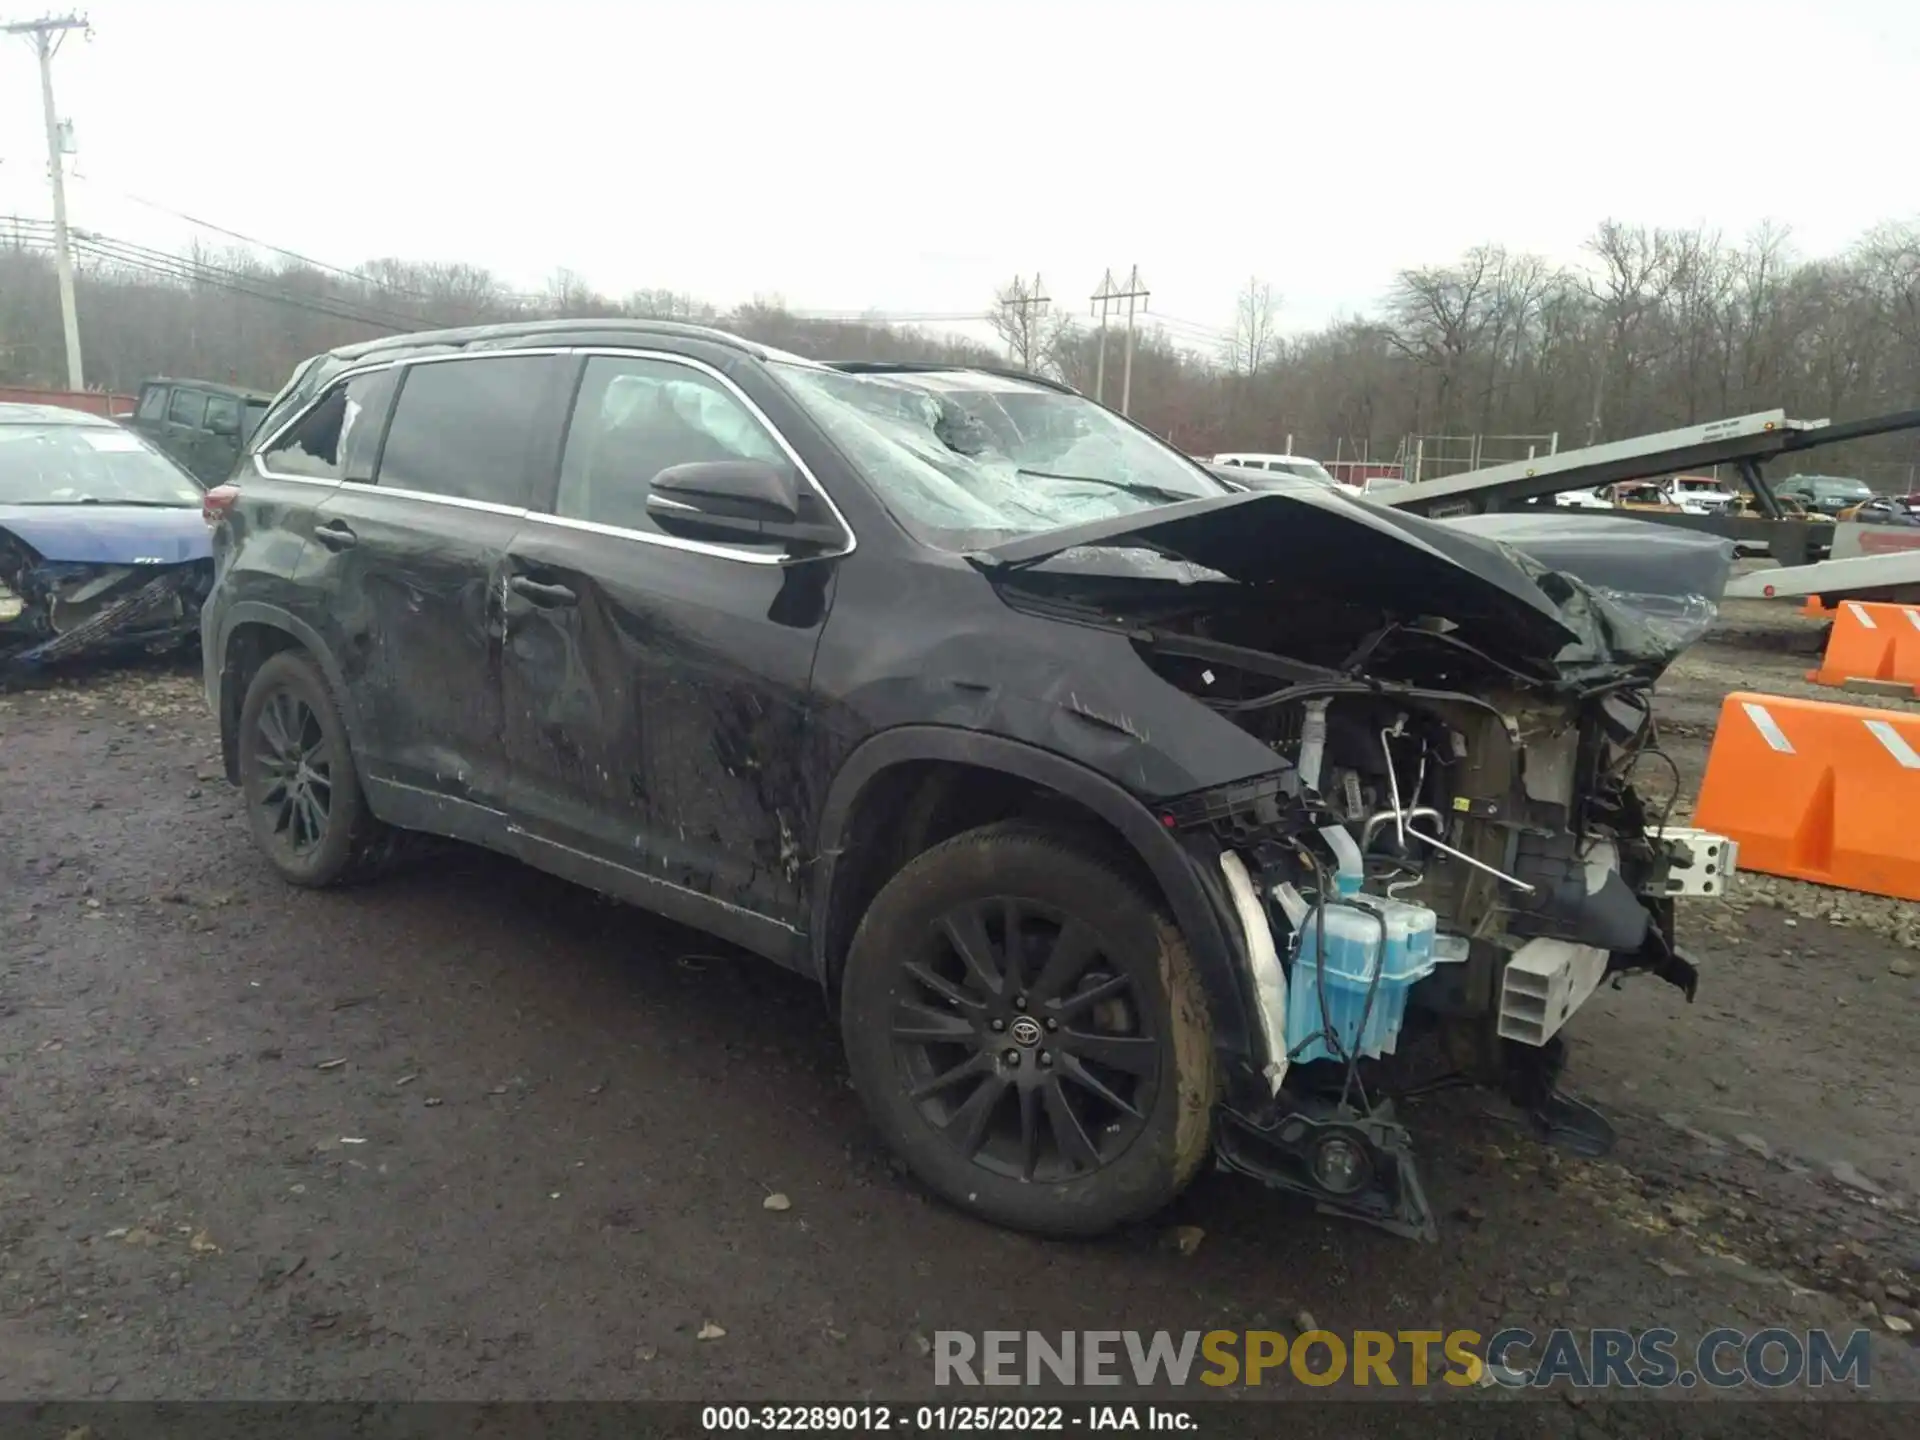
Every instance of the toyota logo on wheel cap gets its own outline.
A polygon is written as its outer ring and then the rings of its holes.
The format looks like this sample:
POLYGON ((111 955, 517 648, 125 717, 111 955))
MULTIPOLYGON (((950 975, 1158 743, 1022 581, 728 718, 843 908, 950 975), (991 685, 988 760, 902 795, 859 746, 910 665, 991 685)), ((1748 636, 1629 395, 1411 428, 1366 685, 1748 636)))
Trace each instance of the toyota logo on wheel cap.
POLYGON ((1023 1015, 1014 1019, 1009 1028, 1009 1034, 1017 1044, 1028 1047, 1036 1046, 1042 1038, 1042 1030, 1040 1024, 1030 1016, 1023 1015))

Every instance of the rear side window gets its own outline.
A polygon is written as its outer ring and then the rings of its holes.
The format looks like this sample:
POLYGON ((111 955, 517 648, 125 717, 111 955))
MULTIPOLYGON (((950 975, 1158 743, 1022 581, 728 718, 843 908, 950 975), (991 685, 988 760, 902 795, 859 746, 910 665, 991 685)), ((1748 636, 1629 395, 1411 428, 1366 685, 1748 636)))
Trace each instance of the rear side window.
POLYGON ((380 460, 379 485, 524 509, 532 494, 528 457, 545 384, 558 362, 554 357, 507 355, 422 363, 407 368, 380 460))
POLYGON ((261 463, 270 473, 318 479, 344 479, 363 482, 372 479, 380 438, 396 382, 396 371, 386 369, 358 375, 336 385, 261 454, 261 463))
POLYGON ((150 421, 156 421, 162 418, 166 411, 168 395, 167 388, 160 386, 152 386, 143 391, 138 405, 137 418, 150 421))
POLYGON ((172 422, 193 428, 200 428, 205 420, 206 398, 203 393, 186 390, 174 390, 169 407, 168 417, 172 422))
POLYGON ((207 429, 214 434, 231 436, 240 433, 241 402, 235 397, 223 395, 211 395, 207 398, 205 424, 207 429))
POLYGON ((603 357, 588 360, 567 435, 555 514, 647 533, 659 530, 644 508, 652 478, 666 468, 688 462, 745 459, 784 464, 785 457, 774 437, 725 385, 691 366, 651 358, 603 357))

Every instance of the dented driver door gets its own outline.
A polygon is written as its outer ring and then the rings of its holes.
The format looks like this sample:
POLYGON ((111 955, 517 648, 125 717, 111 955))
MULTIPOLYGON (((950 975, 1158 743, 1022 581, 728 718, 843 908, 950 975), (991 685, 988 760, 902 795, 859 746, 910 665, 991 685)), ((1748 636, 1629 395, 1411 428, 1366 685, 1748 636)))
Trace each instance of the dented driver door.
POLYGON ((668 465, 703 459, 778 457, 780 443, 733 386, 699 363, 668 356, 586 356, 551 504, 532 513, 510 545, 504 582, 503 711, 511 777, 510 808, 527 860, 786 961, 792 955, 802 915, 801 830, 808 806, 801 769, 812 663, 825 615, 826 565, 787 566, 779 547, 706 544, 662 533, 644 511, 649 480, 668 465))

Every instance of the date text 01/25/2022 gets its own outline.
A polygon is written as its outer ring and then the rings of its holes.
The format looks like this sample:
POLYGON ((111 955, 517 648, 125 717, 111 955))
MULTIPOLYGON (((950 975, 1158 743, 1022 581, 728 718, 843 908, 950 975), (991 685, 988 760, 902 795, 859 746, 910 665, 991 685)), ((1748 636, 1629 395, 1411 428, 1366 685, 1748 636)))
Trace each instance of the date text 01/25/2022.
POLYGON ((898 1431, 906 1433, 1013 1433, 1087 1431, 1127 1431, 1194 1432, 1198 1425, 1190 1412, 1179 1408, 1122 1404, 1094 1406, 1024 1405, 945 1405, 931 1406, 845 1405, 704 1406, 701 1413, 701 1429, 711 1432, 745 1432, 898 1431))

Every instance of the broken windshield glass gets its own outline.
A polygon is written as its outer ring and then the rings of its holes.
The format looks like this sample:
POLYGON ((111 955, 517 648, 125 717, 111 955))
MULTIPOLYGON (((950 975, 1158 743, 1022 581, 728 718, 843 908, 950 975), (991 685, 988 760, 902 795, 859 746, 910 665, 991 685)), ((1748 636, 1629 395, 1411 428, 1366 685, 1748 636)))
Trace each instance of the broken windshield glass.
POLYGON ((972 371, 849 373, 808 365, 773 366, 798 401, 857 464, 898 519, 919 538, 944 549, 967 550, 1002 539, 1232 492, 1203 469, 1149 434, 1083 397, 1030 381, 972 371))

